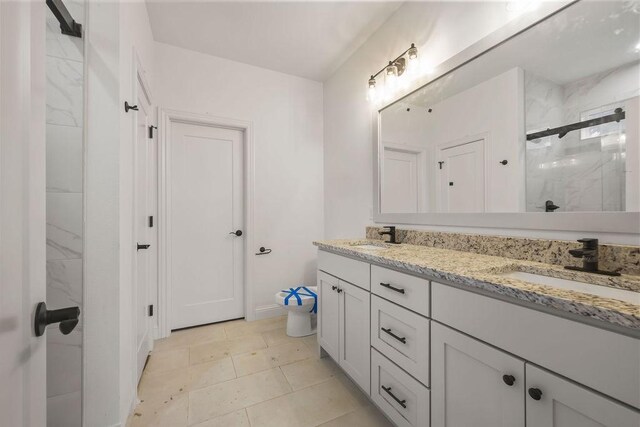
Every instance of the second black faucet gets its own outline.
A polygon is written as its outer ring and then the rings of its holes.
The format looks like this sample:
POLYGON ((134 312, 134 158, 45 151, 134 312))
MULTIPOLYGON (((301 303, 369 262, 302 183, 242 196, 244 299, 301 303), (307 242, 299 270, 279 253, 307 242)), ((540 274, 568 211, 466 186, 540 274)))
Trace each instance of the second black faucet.
POLYGON ((381 231, 380 230, 379 235, 383 236, 384 235, 389 235, 389 240, 387 243, 395 244, 399 244, 401 243, 397 241, 396 236, 396 227, 394 226, 386 226, 384 227, 385 231, 381 231))

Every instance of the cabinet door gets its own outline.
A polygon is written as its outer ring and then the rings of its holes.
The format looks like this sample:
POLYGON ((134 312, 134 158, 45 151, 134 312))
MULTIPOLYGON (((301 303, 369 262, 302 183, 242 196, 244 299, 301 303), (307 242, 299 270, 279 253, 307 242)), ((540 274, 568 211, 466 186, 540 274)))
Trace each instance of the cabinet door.
POLYGON ((320 346, 336 361, 338 361, 339 353, 340 328, 339 327, 339 281, 338 279, 323 272, 319 271, 317 280, 318 302, 318 315, 317 336, 320 346))
POLYGON ((339 364, 360 387, 369 395, 370 388, 370 293, 348 283, 340 281, 340 302, 339 323, 340 327, 339 364))
POLYGON ((503 352, 435 322, 431 322, 432 352, 432 376, 431 381, 432 409, 432 427, 521 427, 525 426, 524 399, 525 386, 524 362, 503 352))
POLYGON ((526 418, 528 427, 640 427, 640 412, 631 409, 592 391, 534 366, 527 364, 526 371, 527 379, 526 418))

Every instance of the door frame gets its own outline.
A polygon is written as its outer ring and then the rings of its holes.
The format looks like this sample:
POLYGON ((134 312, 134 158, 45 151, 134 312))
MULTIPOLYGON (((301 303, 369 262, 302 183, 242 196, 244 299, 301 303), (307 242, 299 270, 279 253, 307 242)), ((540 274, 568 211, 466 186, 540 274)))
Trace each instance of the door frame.
POLYGON ((170 147, 170 128, 172 123, 176 122, 206 126, 227 128, 242 131, 244 144, 243 184, 244 244, 243 254, 244 258, 244 304, 245 320, 250 321, 255 320, 255 313, 253 309, 253 259, 251 251, 253 247, 254 215, 253 211, 254 197, 254 180, 255 170, 253 132, 253 125, 251 121, 181 111, 162 108, 159 112, 159 139, 160 143, 158 168, 159 176, 158 208, 159 218, 159 245, 158 306, 159 338, 169 337, 171 330, 171 306, 172 284, 170 279, 171 275, 171 248, 168 244, 171 231, 171 223, 170 219, 171 209, 170 184, 171 180, 170 147))
MULTIPOLYGON (((131 87, 132 95, 132 102, 137 104, 138 97, 144 97, 149 107, 148 116, 149 121, 153 124, 154 110, 154 106, 149 83, 146 77, 146 73, 135 47, 132 49, 132 83, 131 87)), ((137 272, 138 266, 138 251, 132 251, 131 266, 131 279, 132 277, 131 298, 132 303, 131 312, 131 319, 134 326, 131 336, 132 342, 132 359, 134 386, 137 386, 139 379, 137 369, 138 346, 137 337, 138 328, 137 319, 137 311, 140 305, 140 301, 138 301, 138 276, 137 272)), ((137 234, 137 220, 138 211, 136 202, 138 194, 138 127, 140 119, 138 114, 134 114, 132 122, 132 142, 131 146, 132 154, 132 185, 131 198, 132 214, 131 235, 133 239, 131 243, 132 246, 136 244, 137 234)), ((155 338, 155 332, 153 326, 148 324, 148 329, 149 351, 153 350, 153 342, 155 338)), ((147 281, 147 297, 151 287, 147 281)), ((158 163, 156 158, 156 169, 158 163)), ((137 393, 137 387, 135 389, 137 393)))

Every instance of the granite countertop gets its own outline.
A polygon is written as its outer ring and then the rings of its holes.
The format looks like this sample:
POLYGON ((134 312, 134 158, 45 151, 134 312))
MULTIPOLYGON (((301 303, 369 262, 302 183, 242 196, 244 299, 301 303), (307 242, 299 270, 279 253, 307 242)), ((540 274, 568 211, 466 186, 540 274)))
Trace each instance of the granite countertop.
POLYGON ((406 244, 394 245, 386 245, 379 240, 361 240, 343 240, 317 241, 312 243, 321 249, 358 258, 367 261, 435 278, 449 281, 457 284, 492 292, 508 297, 583 316, 626 328, 640 330, 640 276, 624 275, 615 277, 598 275, 567 270, 560 266, 488 255, 406 244), (638 292, 637 304, 544 285, 534 284, 521 280, 500 275, 512 271, 519 271, 584 282, 598 286, 604 286, 638 292), (368 249, 355 247, 359 245, 384 246, 380 249, 368 249))

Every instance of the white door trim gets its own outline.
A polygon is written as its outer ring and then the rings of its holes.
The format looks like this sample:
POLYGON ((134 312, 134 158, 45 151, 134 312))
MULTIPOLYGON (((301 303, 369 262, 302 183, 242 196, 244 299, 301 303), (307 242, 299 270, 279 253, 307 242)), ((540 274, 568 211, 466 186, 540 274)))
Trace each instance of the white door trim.
POLYGON ((160 109, 159 118, 159 125, 160 157, 158 166, 159 170, 159 236, 159 281, 158 304, 159 338, 169 336, 171 329, 171 299, 172 287, 170 279, 171 275, 171 247, 167 244, 171 232, 170 215, 171 197, 169 187, 171 176, 171 166, 169 160, 170 127, 172 122, 179 122, 241 130, 244 135, 244 229, 244 278, 245 318, 250 321, 255 319, 255 313, 253 309, 253 254, 251 250, 254 240, 253 236, 254 222, 253 208, 254 192, 254 163, 253 124, 249 121, 214 116, 167 109, 160 109))

